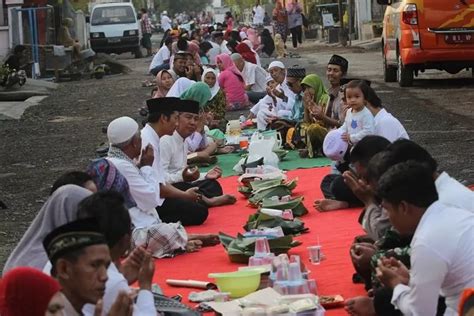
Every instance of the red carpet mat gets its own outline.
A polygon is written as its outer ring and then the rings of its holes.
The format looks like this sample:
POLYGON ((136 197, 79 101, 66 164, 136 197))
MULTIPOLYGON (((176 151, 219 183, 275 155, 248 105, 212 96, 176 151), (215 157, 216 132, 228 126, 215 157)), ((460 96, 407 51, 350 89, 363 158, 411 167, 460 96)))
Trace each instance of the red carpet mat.
MULTIPOLYGON (((351 283, 353 271, 349 256, 349 248, 354 237, 363 233, 357 220, 360 213, 359 209, 336 211, 325 213, 316 212, 312 205, 314 200, 323 197, 319 187, 323 177, 329 172, 329 168, 314 168, 287 172, 289 179, 300 178, 293 195, 302 195, 306 198, 304 202, 310 213, 302 218, 306 226, 310 228, 310 232, 295 238, 304 244, 292 249, 289 253, 300 255, 311 272, 311 277, 316 279, 319 295, 341 294, 346 299, 351 297, 365 294, 363 285, 351 283), (317 243, 318 236, 322 246, 322 250, 327 259, 317 266, 310 264, 306 247, 317 243)), ((222 246, 205 248, 196 253, 186 254, 170 259, 156 260, 156 269, 154 281, 161 286, 166 295, 182 294, 184 302, 188 303, 187 296, 193 289, 168 287, 165 283, 165 279, 188 279, 212 281, 206 277, 211 272, 222 272, 235 271, 241 265, 230 262, 222 246)), ((233 235, 243 231, 242 227, 250 214, 256 211, 247 206, 247 200, 237 192, 237 176, 225 178, 220 181, 226 193, 233 194, 239 199, 235 205, 210 209, 210 216, 204 225, 186 229, 192 233, 216 233, 220 231, 233 235)), ((328 311, 327 315, 347 315, 344 310, 342 308, 328 311)))

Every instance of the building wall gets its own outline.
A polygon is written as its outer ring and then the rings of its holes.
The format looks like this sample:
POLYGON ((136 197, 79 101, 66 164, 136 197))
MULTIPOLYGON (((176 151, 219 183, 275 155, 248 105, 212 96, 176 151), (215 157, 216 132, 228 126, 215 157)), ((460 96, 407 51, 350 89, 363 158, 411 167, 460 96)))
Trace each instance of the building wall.
POLYGON ((0 60, 4 60, 2 59, 8 54, 9 50, 9 30, 8 26, 0 26, 0 60))

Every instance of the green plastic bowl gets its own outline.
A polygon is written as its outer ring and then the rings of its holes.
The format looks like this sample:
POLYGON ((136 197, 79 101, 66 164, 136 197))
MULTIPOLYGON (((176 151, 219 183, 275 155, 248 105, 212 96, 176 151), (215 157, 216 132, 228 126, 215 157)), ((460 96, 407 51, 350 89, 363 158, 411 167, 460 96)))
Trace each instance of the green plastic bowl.
POLYGON ((258 289, 260 284, 261 274, 265 270, 261 269, 254 269, 246 271, 239 271, 223 273, 210 273, 207 277, 215 279, 216 284, 220 292, 228 292, 232 298, 237 298, 242 297, 254 292, 258 289))

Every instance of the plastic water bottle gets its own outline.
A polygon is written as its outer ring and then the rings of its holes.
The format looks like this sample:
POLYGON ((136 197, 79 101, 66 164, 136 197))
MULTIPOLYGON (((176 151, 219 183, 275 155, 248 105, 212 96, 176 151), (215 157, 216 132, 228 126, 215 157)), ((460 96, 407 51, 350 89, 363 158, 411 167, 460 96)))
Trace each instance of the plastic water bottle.
POLYGON ((240 113, 239 119, 240 123, 244 123, 246 120, 246 119, 243 113, 240 113))

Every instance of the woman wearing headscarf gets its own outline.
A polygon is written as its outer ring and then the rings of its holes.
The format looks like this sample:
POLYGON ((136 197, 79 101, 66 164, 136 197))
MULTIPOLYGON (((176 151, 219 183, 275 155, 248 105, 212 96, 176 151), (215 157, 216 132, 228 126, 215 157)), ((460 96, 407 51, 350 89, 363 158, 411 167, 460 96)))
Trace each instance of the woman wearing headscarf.
POLYGON ((220 121, 225 120, 226 104, 226 97, 222 89, 221 90, 217 81, 218 76, 218 72, 212 68, 208 68, 204 70, 201 81, 206 83, 209 87, 211 92, 211 97, 208 103, 203 109, 206 113, 211 113, 213 120, 220 121))
POLYGON ((245 61, 255 64, 257 64, 256 55, 245 42, 241 42, 243 43, 238 44, 236 48, 236 52, 240 54, 245 61))
POLYGON ((200 82, 195 82, 187 89, 181 94, 180 98, 184 100, 191 100, 196 101, 198 102, 201 109, 205 107, 207 103, 211 98, 212 96, 211 91, 209 87, 206 83, 200 82))
POLYGON ((251 48, 255 50, 260 46, 260 40, 258 35, 255 29, 251 28, 250 27, 247 31, 248 40, 252 43, 252 47, 251 48))
POLYGON ((56 190, 47 200, 9 257, 4 267, 3 274, 15 267, 24 266, 32 267, 41 270, 44 268, 49 261, 43 246, 42 242, 47 234, 56 228, 77 219, 77 208, 80 201, 93 193, 77 185, 65 185, 56 190))
POLYGON ((176 80, 166 95, 166 97, 177 97, 179 98, 183 92, 187 90, 195 81, 189 79, 185 77, 181 77, 176 80))
POLYGON ((6 273, 0 283, 0 315, 5 316, 45 316, 49 303, 55 294, 59 292, 61 288, 57 280, 43 273, 37 269, 28 267, 17 267, 6 273))
POLYGON ((160 219, 157 213, 151 214, 145 212, 139 208, 130 193, 128 182, 115 166, 106 159, 100 159, 95 161, 88 167, 87 172, 93 179, 100 191, 105 191, 112 190, 121 194, 129 211, 133 226, 132 235, 132 244, 134 247, 143 245, 151 252, 153 256, 157 258, 172 257, 181 252, 187 251, 189 252, 194 251, 199 247, 201 243, 196 243, 197 236, 189 236, 182 225, 179 223, 163 223, 160 219))
POLYGON ((271 57, 275 49, 275 44, 273 39, 268 29, 263 29, 262 33, 261 34, 261 50, 267 57, 271 57))
POLYGON ((221 72, 218 78, 218 83, 219 85, 226 95, 227 99, 227 105, 226 110, 233 111, 245 109, 250 105, 247 95, 245 91, 245 83, 243 78, 240 72, 236 67, 232 61, 231 57, 226 54, 221 54, 216 57, 217 66, 221 72))
POLYGON ((277 1, 275 7, 273 11, 273 17, 275 30, 275 34, 280 34, 284 43, 286 43, 287 38, 288 24, 288 14, 285 7, 283 5, 281 1, 277 1))
POLYGON ((157 98, 166 97, 167 94, 173 85, 174 83, 174 79, 170 72, 166 70, 162 70, 157 74, 156 79, 156 89, 153 94, 152 98, 157 98))
POLYGON ((328 131, 323 121, 316 118, 317 113, 325 113, 327 105, 329 101, 329 96, 320 77, 314 74, 312 74, 305 77, 301 82, 302 86, 305 90, 303 99, 304 109, 304 114, 302 127, 306 132, 306 144, 308 152, 308 156, 311 158, 322 155, 322 147, 324 139, 328 131))

